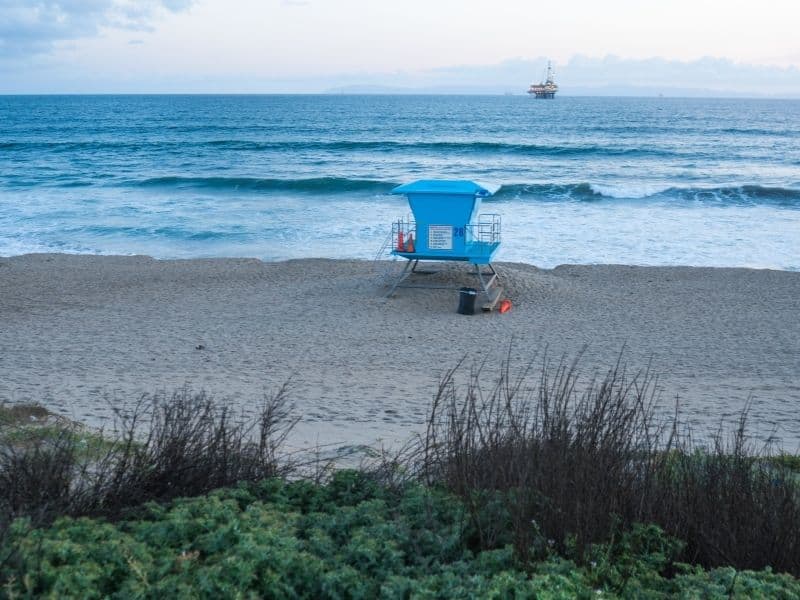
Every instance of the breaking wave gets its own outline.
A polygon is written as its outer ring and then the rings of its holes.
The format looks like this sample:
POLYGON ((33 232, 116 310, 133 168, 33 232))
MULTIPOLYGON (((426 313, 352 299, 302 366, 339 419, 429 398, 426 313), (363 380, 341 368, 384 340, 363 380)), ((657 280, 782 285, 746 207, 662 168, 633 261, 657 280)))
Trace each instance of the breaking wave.
POLYGON ((129 182, 125 185, 136 187, 158 187, 182 189, 198 189, 214 191, 251 191, 256 192, 279 191, 314 194, 339 194, 349 192, 369 192, 377 194, 388 193, 397 183, 363 179, 336 178, 332 177, 293 179, 234 177, 192 177, 166 176, 129 182))
POLYGON ((581 184, 524 184, 504 185, 495 198, 501 200, 506 199, 552 201, 570 201, 635 200, 678 201, 725 205, 755 205, 766 204, 776 206, 800 208, 800 189, 751 185, 710 187, 683 187, 664 185, 629 183, 621 184, 581 184))
POLYGON ((417 153, 444 153, 460 155, 484 155, 548 157, 592 156, 657 157, 672 157, 683 156, 685 152, 663 148, 593 144, 537 144, 482 141, 451 141, 413 142, 385 140, 310 141, 304 140, 274 141, 220 139, 216 140, 184 141, 163 140, 155 141, 113 141, 109 140, 8 142, 0 143, 0 150, 27 151, 43 151, 53 153, 120 151, 145 152, 185 152, 189 150, 204 150, 210 152, 273 152, 277 153, 318 152, 346 153, 375 152, 412 154, 417 153))
MULTIPOLYGON (((586 182, 570 184, 548 184, 544 183, 503 185, 493 199, 500 201, 506 200, 556 202, 570 201, 595 202, 607 200, 674 201, 709 203, 721 205, 753 205, 766 204, 785 207, 800 207, 800 189, 752 185, 707 187, 687 187, 631 182, 600 184, 586 182)), ((234 177, 193 177, 165 176, 140 180, 128 181, 123 185, 144 188, 156 188, 202 190, 213 192, 240 192, 261 193, 280 192, 324 196, 338 196, 344 194, 364 194, 372 196, 389 194, 400 182, 330 177, 291 179, 234 177)))

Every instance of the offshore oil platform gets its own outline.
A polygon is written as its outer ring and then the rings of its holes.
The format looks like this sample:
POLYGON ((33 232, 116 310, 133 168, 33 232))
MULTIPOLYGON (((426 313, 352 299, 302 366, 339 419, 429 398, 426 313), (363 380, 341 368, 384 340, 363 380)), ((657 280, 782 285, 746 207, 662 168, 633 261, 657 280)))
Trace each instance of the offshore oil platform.
POLYGON ((548 61, 545 79, 544 81, 538 84, 532 84, 527 92, 530 94, 534 94, 536 99, 553 99, 558 90, 558 86, 554 81, 554 75, 550 61, 548 61))

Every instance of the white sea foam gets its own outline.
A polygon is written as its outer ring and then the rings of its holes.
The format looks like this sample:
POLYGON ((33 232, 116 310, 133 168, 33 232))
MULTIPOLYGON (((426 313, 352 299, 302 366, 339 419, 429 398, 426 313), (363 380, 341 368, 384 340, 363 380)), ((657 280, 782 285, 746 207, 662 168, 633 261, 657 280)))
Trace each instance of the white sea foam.
POLYGON ((671 186, 662 184, 634 182, 623 182, 615 184, 590 184, 591 190, 595 193, 606 197, 620 199, 639 199, 649 197, 667 191, 671 186))
POLYGON ((4 257, 38 253, 59 253, 78 254, 87 253, 85 249, 81 249, 73 247, 67 244, 61 244, 53 245, 31 240, 22 240, 0 236, 0 256, 4 257))
MULTIPOLYGON (((12 232, 0 236, 0 255, 6 256, 37 252, 56 252, 98 254, 146 254, 159 258, 187 258, 217 256, 249 256, 269 260, 317 257, 371 259, 384 242, 394 220, 409 211, 403 198, 377 198, 370 202, 329 199, 316 203, 301 199, 264 204, 260 198, 243 198, 238 201, 209 198, 189 210, 153 210, 152 203, 126 198, 143 209, 132 214, 95 210, 91 217, 93 227, 80 226, 88 220, 62 196, 60 206, 76 214, 58 227, 42 226, 42 221, 25 216, 0 215, 0 231, 12 232), (175 235, 176 231, 214 231, 214 237, 198 239, 185 235, 175 235)), ((503 218, 503 241, 497 260, 525 262, 548 268, 565 263, 601 263, 769 268, 797 270, 797 257, 800 253, 800 211, 771 205, 720 205, 677 202, 582 202, 544 203, 521 200, 507 200, 483 205, 483 212, 498 212, 503 218)))

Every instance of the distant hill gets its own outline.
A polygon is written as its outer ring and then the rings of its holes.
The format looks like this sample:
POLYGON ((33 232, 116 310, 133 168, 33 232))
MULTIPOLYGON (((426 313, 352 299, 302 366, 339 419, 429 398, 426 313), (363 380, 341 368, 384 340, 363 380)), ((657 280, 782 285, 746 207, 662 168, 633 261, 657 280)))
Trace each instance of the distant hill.
MULTIPOLYGON (((556 66, 556 81, 560 87, 559 96, 627 96, 800 98, 800 68, 739 64, 726 59, 708 57, 692 61, 674 61, 658 58, 633 60, 610 56, 599 58, 575 56, 566 64, 556 66)), ((543 67, 547 62, 545 56, 533 59, 515 59, 492 65, 462 65, 417 72, 392 73, 342 77, 340 85, 330 81, 325 93, 340 94, 525 94, 530 84, 541 80, 543 67)))
MULTIPOLYGON (((569 87, 561 85, 558 97, 617 97, 621 96, 640 97, 752 98, 775 98, 800 99, 800 94, 773 95, 702 88, 654 86, 614 85, 593 87, 583 86, 569 87)), ((503 95, 528 96, 525 89, 514 90, 501 86, 442 86, 408 87, 372 85, 350 85, 326 89, 325 94, 358 95, 503 95)))

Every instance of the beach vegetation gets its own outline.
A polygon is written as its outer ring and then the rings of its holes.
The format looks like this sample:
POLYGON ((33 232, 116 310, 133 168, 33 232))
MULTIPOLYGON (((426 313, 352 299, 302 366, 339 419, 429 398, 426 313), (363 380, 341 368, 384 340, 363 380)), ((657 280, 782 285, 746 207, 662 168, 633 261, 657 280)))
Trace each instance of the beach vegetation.
POLYGON ((332 598, 568 598, 620 597, 791 598, 800 594, 800 581, 788 575, 723 567, 709 570, 677 561, 683 545, 653 525, 638 525, 610 541, 589 547, 591 562, 581 563, 551 550, 533 562, 523 563, 509 542, 483 549, 473 543, 477 535, 468 504, 445 490, 412 483, 391 487, 361 471, 337 471, 326 484, 272 478, 218 490, 199 497, 178 499, 165 503, 147 503, 126 518, 112 522, 101 519, 61 517, 47 528, 35 528, 29 519, 15 520, 2 547, 6 554, 0 566, 4 597, 38 596, 95 598, 231 597, 332 598))
POLYGON ((647 371, 629 376, 619 364, 603 376, 582 384, 575 367, 561 363, 551 368, 544 364, 533 382, 526 372, 514 378, 508 369, 486 390, 477 371, 459 388, 453 370, 444 378, 432 407, 421 450, 420 476, 427 484, 443 486, 465 500, 481 547, 491 547, 499 538, 512 543, 522 560, 539 557, 538 535, 552 541, 559 553, 585 564, 592 546, 617 539, 637 523, 653 524, 684 544, 678 558, 683 561, 708 567, 733 566, 740 569, 768 568, 800 575, 800 486, 795 469, 797 456, 771 452, 769 444, 759 444, 747 434, 747 406, 732 429, 721 428, 698 442, 681 424, 677 408, 671 418, 663 419, 654 379, 647 371))
POLYGON ((47 408, 39 404, 32 404, 24 403, 16 404, 0 403, 0 426, 19 425, 41 422, 54 416, 47 408))
POLYGON ((800 492, 794 455, 770 452, 747 437, 747 411, 732 431, 721 430, 697 442, 681 428, 678 412, 664 420, 652 377, 646 372, 628 376, 621 366, 583 384, 573 366, 543 362, 541 369, 528 368, 513 376, 509 367, 486 389, 479 369, 460 381, 457 367, 443 376, 423 435, 397 453, 378 452, 358 469, 300 468, 302 462, 283 449, 295 419, 284 388, 264 400, 254 418, 235 414, 205 394, 181 390, 169 395, 146 397, 119 418, 113 432, 92 432, 105 438, 90 453, 80 446, 80 432, 67 422, 42 416, 40 433, 20 433, 19 427, 30 427, 30 415, 0 421, 0 598, 51 597, 519 598, 633 597, 792 598, 800 596, 800 492))
POLYGON ((766 457, 766 461, 770 464, 774 465, 779 468, 784 468, 794 472, 800 475, 800 454, 790 454, 783 452, 774 455, 766 457))
POLYGON ((101 431, 90 428, 81 423, 67 419, 38 404, 0 404, 0 443, 19 447, 51 442, 67 432, 88 455, 98 455, 112 446, 112 440, 101 431))
POLYGON ((28 516, 38 524, 45 524, 62 515, 117 518, 127 509, 149 501, 165 501, 182 496, 194 496, 243 481, 254 481, 277 476, 289 469, 288 461, 279 461, 277 451, 294 422, 290 417, 286 391, 283 387, 274 395, 264 398, 254 418, 245 419, 204 393, 193 393, 185 388, 170 395, 143 396, 128 412, 118 412, 114 430, 110 432, 91 431, 67 420, 44 415, 34 423, 28 419, 27 410, 6 411, 16 417, 0 423, 0 530, 17 517, 28 516))

